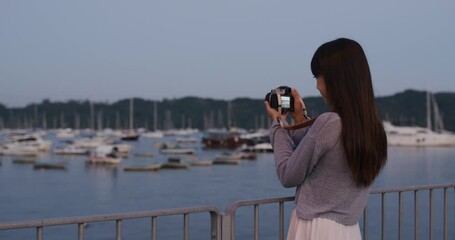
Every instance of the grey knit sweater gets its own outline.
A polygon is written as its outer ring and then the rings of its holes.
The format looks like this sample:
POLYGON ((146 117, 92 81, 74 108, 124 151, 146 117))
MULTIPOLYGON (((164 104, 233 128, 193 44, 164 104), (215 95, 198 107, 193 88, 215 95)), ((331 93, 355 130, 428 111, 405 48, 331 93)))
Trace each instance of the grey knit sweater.
POLYGON ((347 162, 341 138, 341 132, 342 126, 340 117, 337 113, 329 112, 320 115, 312 126, 294 131, 288 131, 282 128, 275 120, 272 124, 270 135, 271 141, 274 151, 276 166, 276 172, 279 180, 284 187, 296 187, 296 210, 298 217, 307 220, 320 217, 330 219, 345 225, 353 225, 357 223, 366 205, 370 187, 359 187, 353 180, 347 162))

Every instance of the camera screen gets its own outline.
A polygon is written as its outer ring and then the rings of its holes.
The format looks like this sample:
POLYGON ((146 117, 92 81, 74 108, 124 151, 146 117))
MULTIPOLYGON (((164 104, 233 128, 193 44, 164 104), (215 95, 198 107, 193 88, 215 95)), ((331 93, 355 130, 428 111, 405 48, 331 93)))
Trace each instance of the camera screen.
POLYGON ((291 108, 290 103, 290 96, 281 96, 281 104, 282 108, 286 109, 291 108))

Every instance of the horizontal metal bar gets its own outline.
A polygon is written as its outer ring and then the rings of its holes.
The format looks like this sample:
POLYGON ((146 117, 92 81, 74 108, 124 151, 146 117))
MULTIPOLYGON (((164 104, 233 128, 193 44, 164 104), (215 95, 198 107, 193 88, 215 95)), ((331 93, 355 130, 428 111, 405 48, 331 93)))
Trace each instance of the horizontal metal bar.
POLYGON ((396 188, 378 189, 374 189, 369 193, 371 194, 375 194, 400 192, 404 192, 420 190, 426 190, 437 189, 450 188, 455 187, 455 184, 442 184, 438 185, 426 185, 418 186, 402 187, 396 188))
POLYGON ((249 206, 259 204, 268 204, 272 203, 285 202, 292 201, 296 198, 292 196, 292 197, 275 198, 265 199, 257 199, 247 200, 237 201, 231 204, 226 208, 225 212, 228 214, 234 214, 237 208, 244 206, 249 206))
POLYGON ((183 208, 163 210, 151 211, 128 213, 111 214, 90 216, 60 218, 39 220, 0 223, 0 230, 38 227, 74 224, 108 221, 116 221, 120 219, 124 220, 127 219, 143 218, 150 217, 160 216, 179 215, 187 213, 195 213, 206 212, 219 214, 218 208, 213 207, 195 207, 191 208, 183 208))

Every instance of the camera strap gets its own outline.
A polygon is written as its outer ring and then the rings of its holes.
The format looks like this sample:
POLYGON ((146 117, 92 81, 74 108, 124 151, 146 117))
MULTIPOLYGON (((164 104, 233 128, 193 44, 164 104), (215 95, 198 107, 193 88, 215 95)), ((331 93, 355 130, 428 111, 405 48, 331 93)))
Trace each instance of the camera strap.
POLYGON ((291 130, 295 130, 310 126, 314 123, 317 118, 318 117, 313 117, 315 118, 312 118, 302 123, 294 125, 287 126, 283 126, 283 128, 289 131, 291 130))
POLYGON ((279 116, 277 117, 277 121, 278 121, 281 127, 289 131, 291 130, 295 130, 310 126, 314 123, 317 118, 317 116, 313 118, 309 118, 307 115, 307 112, 305 108, 303 109, 304 116, 307 121, 304 122, 299 124, 288 126, 284 126, 281 120, 282 107, 281 102, 281 95, 277 90, 276 92, 278 104, 278 109, 277 109, 279 116))

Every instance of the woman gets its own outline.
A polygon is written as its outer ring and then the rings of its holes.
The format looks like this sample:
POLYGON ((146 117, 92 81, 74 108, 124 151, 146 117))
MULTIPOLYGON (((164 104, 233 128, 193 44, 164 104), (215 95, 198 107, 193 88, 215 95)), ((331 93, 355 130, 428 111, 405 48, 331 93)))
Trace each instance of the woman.
MULTIPOLYGON (((275 157, 277 176, 284 187, 297 187, 295 199, 296 207, 292 213, 287 240, 314 239, 361 239, 358 222, 366 205, 371 185, 385 164, 387 157, 387 142, 385 132, 376 108, 369 65, 362 47, 353 40, 342 38, 321 45, 314 54, 311 63, 311 70, 317 82, 317 87, 325 101, 330 107, 331 111, 319 115, 311 126, 293 131, 285 130, 277 120, 285 121, 285 116, 281 116, 276 110, 271 108, 267 100, 265 103, 268 115, 273 120, 270 135, 275 157)), ((292 89, 292 94, 295 100, 294 111, 290 114, 297 125, 305 122, 303 101, 296 89, 292 89)))

